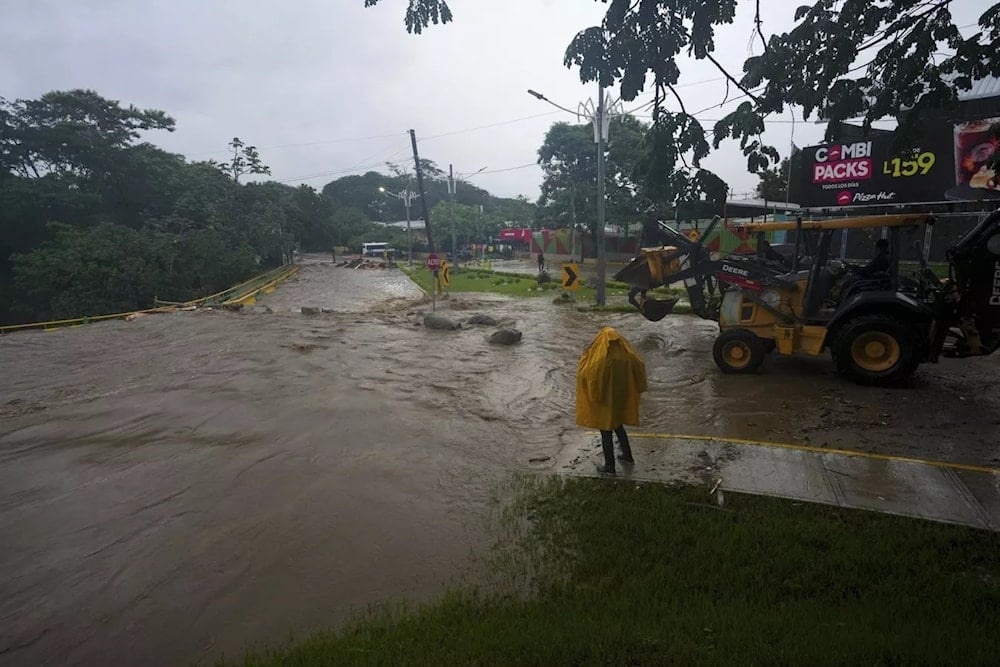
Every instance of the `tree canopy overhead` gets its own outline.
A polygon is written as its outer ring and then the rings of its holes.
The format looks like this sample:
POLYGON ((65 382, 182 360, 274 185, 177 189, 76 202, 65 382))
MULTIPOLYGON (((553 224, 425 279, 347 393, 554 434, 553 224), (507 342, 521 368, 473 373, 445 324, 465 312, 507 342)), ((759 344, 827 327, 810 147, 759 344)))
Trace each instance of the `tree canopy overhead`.
MULTIPOLYGON (((911 110, 901 118, 900 136, 910 136, 926 111, 954 106, 959 93, 970 89, 974 80, 1000 74, 1000 3, 985 5, 972 34, 964 38, 950 11, 954 0, 814 0, 795 9, 795 28, 785 33, 770 33, 759 0, 602 0, 608 7, 601 25, 581 29, 566 49, 564 65, 577 68, 582 81, 618 87, 623 100, 631 100, 647 90, 654 93, 653 122, 645 141, 645 157, 638 166, 649 191, 669 201, 700 196, 717 199, 726 193, 719 178, 699 166, 710 151, 706 130, 687 108, 678 87, 683 57, 709 61, 727 78, 727 100, 731 93, 745 100, 714 125, 712 143, 716 149, 726 139, 738 141, 751 172, 759 172, 780 161, 777 150, 762 141, 765 117, 793 106, 801 107, 805 118, 815 116, 828 122, 826 139, 835 140, 842 121, 861 117, 866 130, 873 121, 911 110), (754 7, 756 32, 763 53, 746 59, 742 72, 730 72, 717 60, 717 29, 733 22, 740 2, 754 7)), ((453 18, 445 0, 409 0, 405 25, 416 34, 433 23, 445 23, 453 18)), ((366 7, 380 0, 365 0, 366 7)))

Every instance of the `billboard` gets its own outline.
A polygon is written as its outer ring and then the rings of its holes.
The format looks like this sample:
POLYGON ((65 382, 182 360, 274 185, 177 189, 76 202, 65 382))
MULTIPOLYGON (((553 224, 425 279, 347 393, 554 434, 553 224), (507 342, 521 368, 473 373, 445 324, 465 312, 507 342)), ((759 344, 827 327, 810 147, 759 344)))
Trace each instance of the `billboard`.
POLYGON ((991 126, 1000 123, 1000 117, 981 119, 956 125, 934 125, 918 145, 898 154, 893 148, 893 135, 878 135, 869 139, 807 147, 802 151, 798 203, 806 207, 831 207, 993 199, 1000 199, 997 175, 985 165, 1000 150, 997 139, 991 136, 991 126))

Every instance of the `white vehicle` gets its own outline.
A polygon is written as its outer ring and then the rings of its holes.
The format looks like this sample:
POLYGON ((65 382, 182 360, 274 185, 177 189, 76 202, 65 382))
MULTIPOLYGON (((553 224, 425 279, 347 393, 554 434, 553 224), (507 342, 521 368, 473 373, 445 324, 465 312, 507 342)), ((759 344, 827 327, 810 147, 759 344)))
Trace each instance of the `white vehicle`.
POLYGON ((381 242, 362 243, 362 257, 384 258, 389 250, 388 243, 381 242))

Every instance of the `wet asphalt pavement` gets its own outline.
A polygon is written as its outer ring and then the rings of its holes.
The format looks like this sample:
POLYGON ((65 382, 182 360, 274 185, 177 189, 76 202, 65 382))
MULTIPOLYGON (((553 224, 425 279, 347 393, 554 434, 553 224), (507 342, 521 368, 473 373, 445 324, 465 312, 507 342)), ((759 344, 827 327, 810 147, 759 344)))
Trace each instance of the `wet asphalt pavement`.
MULTIPOLYGON (((643 430, 803 443, 992 466, 1000 463, 1000 359, 952 360, 920 370, 910 386, 892 390, 857 387, 837 377, 829 359, 772 359, 759 377, 723 377, 710 359, 715 324, 680 315, 654 324, 635 316, 581 313, 555 306, 545 297, 520 301, 484 295, 454 295, 438 308, 457 319, 485 311, 524 331, 524 343, 510 348, 487 345, 488 328, 436 333, 415 325, 418 312, 429 307, 419 290, 397 270, 348 270, 306 258, 301 274, 245 312, 181 312, 49 332, 28 332, 0 338, 0 361, 6 378, 0 399, 0 665, 175 664, 238 652, 249 642, 272 643, 341 621, 355 611, 390 598, 423 599, 476 566, 473 556, 489 544, 487 520, 493 488, 516 468, 546 468, 582 435, 573 422, 575 359, 602 325, 617 326, 646 357, 651 389, 643 399, 643 430), (313 318, 298 313, 305 304, 333 311, 313 318)), ((637 458, 650 443, 634 442, 637 458)))

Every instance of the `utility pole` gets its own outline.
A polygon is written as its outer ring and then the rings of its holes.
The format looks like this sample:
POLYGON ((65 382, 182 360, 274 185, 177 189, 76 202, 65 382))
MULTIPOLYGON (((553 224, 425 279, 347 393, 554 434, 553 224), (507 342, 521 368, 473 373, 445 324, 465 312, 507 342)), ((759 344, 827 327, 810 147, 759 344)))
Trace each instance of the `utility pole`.
POLYGON ((411 206, 413 198, 418 196, 413 192, 408 187, 399 193, 388 192, 385 187, 380 187, 379 191, 383 193, 397 198, 402 200, 404 204, 406 213, 407 244, 408 246, 408 264, 412 268, 412 245, 411 222, 411 206))
POLYGON ((603 83, 599 80, 597 117, 595 121, 598 147, 598 176, 597 245, 597 272, 596 301, 598 306, 604 306, 606 302, 606 262, 605 239, 605 183, 606 175, 605 152, 606 113, 603 83))
POLYGON ((456 187, 453 170, 453 165, 449 163, 449 176, 448 183, 450 203, 451 242, 452 262, 457 260, 456 236, 455 221, 454 199, 456 187))
POLYGON ((435 245, 433 240, 430 217, 427 205, 422 173, 414 130, 410 129, 409 131, 414 159, 419 193, 421 201, 425 230, 428 242, 429 249, 431 253, 435 253, 435 245))

